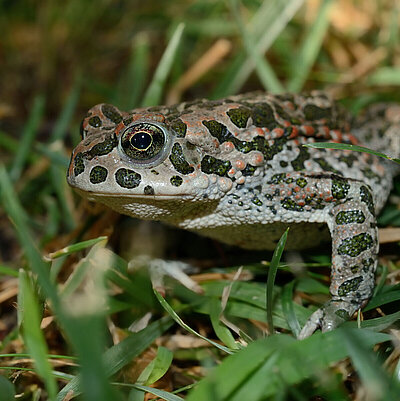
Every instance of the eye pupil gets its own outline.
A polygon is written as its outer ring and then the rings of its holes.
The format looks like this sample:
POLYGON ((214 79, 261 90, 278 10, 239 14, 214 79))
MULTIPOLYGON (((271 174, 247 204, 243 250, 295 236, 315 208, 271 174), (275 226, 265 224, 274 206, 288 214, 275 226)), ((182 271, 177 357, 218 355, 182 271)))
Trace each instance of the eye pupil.
POLYGON ((130 141, 131 145, 137 149, 142 150, 144 150, 148 148, 152 143, 152 137, 149 133, 145 132, 139 132, 137 133, 131 137, 130 141))

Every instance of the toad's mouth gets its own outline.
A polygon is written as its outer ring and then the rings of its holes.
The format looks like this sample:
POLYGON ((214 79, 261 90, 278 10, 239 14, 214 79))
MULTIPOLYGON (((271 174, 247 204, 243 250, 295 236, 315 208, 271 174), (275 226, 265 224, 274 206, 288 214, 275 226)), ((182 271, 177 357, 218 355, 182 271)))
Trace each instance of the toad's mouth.
POLYGON ((142 200, 162 201, 169 200, 187 200, 194 199, 194 196, 190 194, 145 194, 135 193, 137 194, 129 193, 112 193, 106 192, 85 190, 80 188, 75 187, 74 190, 81 196, 90 200, 95 201, 102 198, 111 198, 122 199, 124 198, 142 200))

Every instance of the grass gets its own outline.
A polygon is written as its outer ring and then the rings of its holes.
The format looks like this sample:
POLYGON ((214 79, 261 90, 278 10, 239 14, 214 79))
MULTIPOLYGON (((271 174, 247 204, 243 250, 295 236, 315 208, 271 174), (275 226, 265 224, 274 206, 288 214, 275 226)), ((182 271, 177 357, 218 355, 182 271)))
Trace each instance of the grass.
MULTIPOLYGON (((6 56, 0 67, 2 74, 0 109, 0 196, 1 202, 0 317, 0 399, 61 400, 67 399, 100 400, 261 400, 355 399, 398 400, 400 369, 398 339, 400 294, 398 245, 383 246, 374 296, 356 320, 328 333, 318 333, 300 342, 295 339, 308 317, 328 296, 330 256, 327 249, 304 253, 299 262, 280 262, 284 240, 273 255, 239 252, 184 233, 175 247, 168 245, 166 258, 179 258, 204 267, 194 278, 203 287, 200 295, 170 280, 166 297, 153 291, 146 271, 132 269, 129 262, 134 253, 126 245, 126 238, 141 238, 140 249, 147 246, 139 227, 132 235, 132 222, 103 209, 96 212, 74 195, 64 180, 71 149, 79 140, 79 120, 93 104, 110 101, 123 109, 163 103, 172 94, 188 101, 200 97, 214 98, 261 88, 277 92, 323 89, 333 94, 354 113, 372 101, 398 101, 399 7, 389 1, 366 2, 331 0, 312 1, 216 2, 179 0, 161 8, 154 0, 136 7, 121 1, 117 8, 102 0, 94 7, 86 1, 70 0, 61 7, 53 1, 39 7, 27 2, 4 2, 0 4, 1 48, 6 56), (191 69, 202 56, 214 55, 206 70, 191 69), (230 42, 227 48, 206 53, 221 38, 230 42), (197 75, 186 77, 191 86, 182 86, 178 79, 192 70, 197 75)), ((400 213, 397 206, 400 186, 397 180, 391 202, 379 217, 381 222, 400 225, 400 213)), ((159 240, 165 242, 181 234, 174 230, 159 240)), ((151 233, 151 243, 159 241, 158 230, 151 233)))

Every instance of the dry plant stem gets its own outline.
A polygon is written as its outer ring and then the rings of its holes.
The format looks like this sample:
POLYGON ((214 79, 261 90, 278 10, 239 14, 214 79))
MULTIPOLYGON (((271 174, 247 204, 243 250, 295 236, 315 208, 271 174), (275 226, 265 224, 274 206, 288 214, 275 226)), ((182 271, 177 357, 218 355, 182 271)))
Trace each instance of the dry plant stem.
POLYGON ((168 105, 176 103, 180 101, 183 92, 188 88, 194 85, 198 80, 226 57, 232 49, 232 43, 225 39, 219 39, 214 43, 192 67, 188 69, 186 73, 178 80, 176 84, 172 87, 167 96, 166 103, 168 105))

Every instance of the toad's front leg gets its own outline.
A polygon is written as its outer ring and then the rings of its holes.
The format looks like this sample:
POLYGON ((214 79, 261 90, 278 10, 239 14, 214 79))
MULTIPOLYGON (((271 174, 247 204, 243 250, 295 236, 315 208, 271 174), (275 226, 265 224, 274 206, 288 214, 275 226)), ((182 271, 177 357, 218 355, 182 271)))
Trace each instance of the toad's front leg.
POLYGON ((331 208, 327 222, 332 236, 332 267, 330 292, 333 298, 314 313, 303 328, 299 336, 299 340, 309 336, 319 327, 323 331, 330 331, 349 318, 368 301, 372 294, 374 283, 374 274, 376 269, 378 248, 377 229, 373 199, 369 187, 360 182, 352 180, 333 180, 331 186, 335 203, 331 208))

